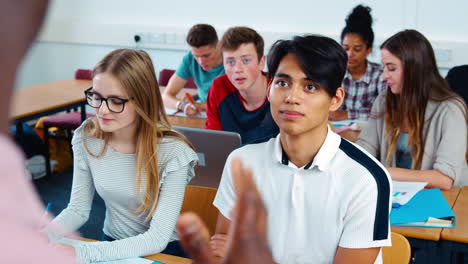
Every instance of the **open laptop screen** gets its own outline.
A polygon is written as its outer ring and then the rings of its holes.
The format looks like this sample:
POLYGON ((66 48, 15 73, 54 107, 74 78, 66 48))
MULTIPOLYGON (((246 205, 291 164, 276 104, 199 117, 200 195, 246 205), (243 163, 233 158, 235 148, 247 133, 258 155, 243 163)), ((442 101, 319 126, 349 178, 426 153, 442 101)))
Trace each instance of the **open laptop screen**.
POLYGON ((235 132, 222 131, 187 127, 177 126, 173 126, 173 128, 183 134, 187 139, 191 141, 194 146, 199 159, 199 165, 196 170, 196 175, 189 184, 194 185, 218 188, 221 177, 227 157, 232 151, 241 145, 241 138, 239 134, 235 132))

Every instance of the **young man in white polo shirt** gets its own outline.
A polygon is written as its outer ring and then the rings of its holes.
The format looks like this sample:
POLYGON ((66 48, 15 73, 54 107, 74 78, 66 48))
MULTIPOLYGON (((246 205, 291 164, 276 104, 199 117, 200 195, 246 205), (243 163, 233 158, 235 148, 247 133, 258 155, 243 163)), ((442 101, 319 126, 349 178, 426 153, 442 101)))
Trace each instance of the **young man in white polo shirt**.
POLYGON ((228 159, 214 204, 220 211, 216 232, 211 242, 214 254, 222 258, 224 254, 224 246, 231 222, 231 213, 236 200, 230 169, 233 157, 239 157, 246 166, 252 169, 254 179, 267 208, 267 234, 275 262, 283 263, 381 263, 380 247, 391 245, 389 222, 391 184, 387 171, 378 161, 361 148, 335 134, 328 126, 328 112, 337 110, 343 101, 345 91, 340 87, 346 68, 347 55, 341 46, 330 38, 319 36, 298 36, 291 40, 280 40, 273 45, 268 56, 269 76, 273 79, 269 91, 269 99, 273 118, 280 128, 280 134, 266 142, 244 146, 234 151, 228 159))

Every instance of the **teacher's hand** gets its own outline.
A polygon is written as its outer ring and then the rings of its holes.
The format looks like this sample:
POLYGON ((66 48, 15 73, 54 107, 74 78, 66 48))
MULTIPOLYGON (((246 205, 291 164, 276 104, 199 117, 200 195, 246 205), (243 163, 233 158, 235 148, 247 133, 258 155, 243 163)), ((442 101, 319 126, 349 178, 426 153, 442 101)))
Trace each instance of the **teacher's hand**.
MULTIPOLYGON (((231 168, 237 195, 237 202, 233 212, 233 222, 227 238, 226 245, 225 258, 221 260, 222 263, 265 264, 274 264, 271 252, 269 248, 266 236, 266 210, 263 202, 252 178, 252 174, 251 170, 244 168, 239 159, 234 159, 231 168)), ((195 263, 203 263, 210 264, 219 263, 220 260, 214 256, 209 243, 209 234, 208 230, 199 217, 192 213, 186 213, 181 216, 177 223, 177 227, 183 247, 195 263)))

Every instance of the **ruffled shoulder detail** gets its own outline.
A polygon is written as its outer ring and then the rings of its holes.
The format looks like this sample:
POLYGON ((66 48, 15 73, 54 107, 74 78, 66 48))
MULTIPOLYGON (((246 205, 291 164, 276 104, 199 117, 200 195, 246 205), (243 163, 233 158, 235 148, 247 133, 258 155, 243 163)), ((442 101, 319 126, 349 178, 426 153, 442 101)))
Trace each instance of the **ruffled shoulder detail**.
POLYGON ((186 177, 187 183, 196 175, 194 169, 198 161, 198 157, 194 150, 191 148, 183 141, 173 137, 164 137, 158 146, 158 165, 160 169, 160 173, 161 177, 160 184, 164 182, 165 177, 171 172, 177 171, 184 167, 188 165, 190 168, 186 177))

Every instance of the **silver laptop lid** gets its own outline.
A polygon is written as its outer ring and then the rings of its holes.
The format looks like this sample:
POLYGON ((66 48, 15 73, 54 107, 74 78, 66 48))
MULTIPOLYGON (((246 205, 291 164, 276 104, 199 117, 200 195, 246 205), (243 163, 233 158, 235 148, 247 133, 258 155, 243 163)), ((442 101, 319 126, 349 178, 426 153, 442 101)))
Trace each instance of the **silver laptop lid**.
POLYGON ((235 149, 241 145, 241 138, 239 134, 235 132, 222 131, 196 128, 177 126, 173 126, 173 128, 183 134, 186 138, 192 142, 199 159, 198 167, 196 169, 196 175, 189 184, 194 185, 218 188, 226 160, 229 154, 235 149))

